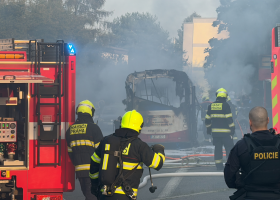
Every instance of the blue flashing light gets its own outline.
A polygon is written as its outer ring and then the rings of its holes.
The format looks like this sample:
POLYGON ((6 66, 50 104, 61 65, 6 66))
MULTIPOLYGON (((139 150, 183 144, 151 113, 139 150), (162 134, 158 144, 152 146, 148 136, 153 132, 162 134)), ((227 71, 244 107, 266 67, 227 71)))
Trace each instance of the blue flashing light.
POLYGON ((68 48, 70 56, 71 55, 75 55, 76 52, 74 46, 72 44, 68 44, 68 48))

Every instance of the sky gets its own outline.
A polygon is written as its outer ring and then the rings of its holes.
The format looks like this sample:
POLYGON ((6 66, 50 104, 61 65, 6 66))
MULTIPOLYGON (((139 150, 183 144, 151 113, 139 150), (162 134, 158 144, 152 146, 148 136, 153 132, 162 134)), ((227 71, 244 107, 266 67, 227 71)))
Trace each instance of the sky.
POLYGON ((194 12, 196 12, 205 18, 217 17, 216 9, 220 4, 220 0, 107 0, 103 8, 105 10, 114 12, 113 15, 108 18, 109 21, 111 21, 116 17, 123 15, 128 12, 141 12, 139 13, 148 12, 157 16, 160 23, 165 30, 169 31, 171 37, 177 37, 177 31, 180 27, 184 19, 190 15, 194 12))

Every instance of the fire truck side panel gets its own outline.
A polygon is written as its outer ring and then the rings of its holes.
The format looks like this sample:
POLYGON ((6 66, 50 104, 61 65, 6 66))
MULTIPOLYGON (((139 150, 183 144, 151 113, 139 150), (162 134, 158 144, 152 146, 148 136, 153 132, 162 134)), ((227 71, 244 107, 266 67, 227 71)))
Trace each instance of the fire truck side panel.
POLYGON ((272 47, 271 66, 272 71, 271 76, 271 87, 272 93, 271 91, 272 99, 272 106, 273 128, 277 128, 278 132, 280 131, 280 125, 278 120, 280 116, 278 115, 280 115, 279 110, 280 112, 280 104, 278 103, 280 87, 280 84, 278 84, 278 80, 280 77, 279 71, 279 67, 280 67, 277 61, 279 56, 280 59, 280 48, 278 42, 280 38, 278 38, 279 33, 278 32, 278 28, 280 32, 280 27, 274 27, 272 31, 272 47))
MULTIPOLYGON (((65 122, 66 120, 65 126, 65 130, 67 130, 71 124, 75 122, 75 103, 75 98, 76 92, 75 94, 76 82, 76 57, 74 56, 68 56, 67 58, 66 56, 66 61, 68 64, 65 71, 66 75, 65 94, 65 100, 66 98, 65 105, 65 122)), ((66 166, 65 171, 65 186, 64 190, 67 191, 73 191, 75 188, 75 175, 73 177, 73 174, 75 174, 75 170, 74 166, 71 161, 68 155, 68 151, 65 151, 65 158, 66 158, 65 162, 66 166)), ((67 144, 65 140, 65 147, 67 150, 67 144)))
POLYGON ((66 61, 68 64, 65 71, 66 75, 66 83, 65 87, 66 95, 66 99, 71 99, 71 101, 67 101, 65 102, 66 114, 66 121, 70 123, 71 124, 75 122, 75 115, 73 114, 75 111, 75 98, 76 92, 75 94, 76 80, 76 57, 74 56, 69 56, 66 61))
MULTIPOLYGON (((75 186, 75 175, 74 167, 69 158, 67 150, 67 146, 65 138, 65 133, 69 126, 69 123, 74 123, 75 119, 75 56, 66 57, 65 78, 63 81, 64 86, 62 86, 61 91, 64 89, 64 96, 62 97, 61 112, 61 151, 61 166, 52 167, 54 166, 45 167, 41 166, 38 167, 37 154, 37 128, 34 131, 34 127, 37 127, 37 115, 30 115, 34 117, 30 119, 29 133, 31 133, 29 139, 29 150, 30 148, 29 166, 28 191, 33 192, 65 192, 74 190, 75 186), (46 183, 52 183, 53 184, 46 189, 46 183)), ((58 157, 58 153, 53 146, 49 147, 40 147, 40 163, 54 163, 58 157)), ((56 114, 58 112, 58 108, 50 107, 50 109, 46 106, 41 108, 41 120, 44 122, 53 122, 57 119, 56 114)), ((54 79, 57 73, 52 66, 45 66, 41 70, 41 74, 46 77, 54 79)), ((30 112, 36 114, 36 102, 35 98, 31 98, 30 105, 30 112)), ((46 98, 41 100, 42 103, 55 103, 55 100, 51 100, 46 98)))
MULTIPOLYGON (((35 140, 30 140, 29 147, 31 149, 35 149, 35 151, 31 154, 30 152, 29 162, 28 185, 28 191, 33 193, 44 192, 61 192, 62 194, 64 187, 64 183, 65 173, 63 169, 65 169, 66 168, 65 163, 65 157, 62 156, 62 159, 61 166, 53 167, 55 166, 37 166, 36 160, 37 156, 36 154, 37 152, 37 141, 35 140)), ((40 157, 53 157, 54 153, 53 147, 46 147, 45 150, 42 146, 41 148, 40 157), (47 151, 50 150, 52 151, 47 151)), ((61 148, 65 148, 65 139, 62 143, 62 144, 61 148)), ((53 158, 48 161, 53 162, 53 158)), ((48 160, 43 160, 46 161, 48 160)))
MULTIPOLYGON (((16 156, 15 161, 20 164, 12 166, 1 164, 1 180, 15 181, 16 187, 21 191, 23 200, 30 200, 36 197, 36 195, 44 195, 49 199, 50 195, 56 199, 61 198, 63 192, 73 191, 75 187, 75 172, 74 167, 68 155, 65 133, 71 123, 72 125, 75 120, 75 110, 76 58, 72 45, 58 43, 47 43, 32 41, 17 41, 30 49, 28 59, 25 51, 9 51, 1 52, 0 66, 1 70, 0 74, 1 88, 1 109, 6 109, 6 113, 1 111, 0 121, 10 121, 10 123, 18 124, 17 129, 21 134, 21 142, 17 141, 20 147, 24 149, 25 160, 16 156), (51 124, 60 122, 57 126, 58 130, 57 132, 50 132, 56 126, 51 124), (37 104, 40 96, 40 112, 38 114, 38 108, 37 104), (57 63, 62 61, 61 74, 57 63), (57 51, 56 47, 65 48, 64 51, 57 51), (43 123, 40 128, 38 123, 40 119, 43 123), (59 105, 59 94, 59 90, 61 93, 61 100, 59 105), (54 85, 45 85, 52 82, 56 81, 54 85), (32 53, 33 49, 37 49, 37 53, 32 53), (6 85, 11 85, 11 89, 7 89, 6 85), (40 45, 44 47, 38 52, 40 45), (42 139, 39 144, 38 135, 42 139), (60 83, 60 89, 55 87, 60 83), (56 139, 56 133, 61 137, 56 139), (6 105, 4 98, 8 98, 6 105), (37 90, 43 95, 39 96, 37 90), (61 151, 59 156, 59 143, 61 151), (40 92, 45 91, 45 96, 40 92), (61 52, 65 52, 65 57, 61 52), (51 94, 48 99, 47 94, 51 94), (40 63, 34 64, 40 60, 40 63), (52 143, 53 140, 58 143, 52 143), (56 53, 52 52, 56 49, 56 53), (59 61, 55 60, 59 57, 59 61), (70 49, 67 50, 67 45, 70 49)), ((3 139, 1 144, 9 137, 4 135, 13 133, 8 131, 16 131, 8 122, 1 122, 3 132, 1 136, 3 139)), ((7 193, 4 186, 0 193, 7 193)), ((4 41, 15 41, 8 39, 4 41)), ((2 182, 1 188, 5 182, 2 182)), ((12 134, 10 138, 14 138, 12 134)))

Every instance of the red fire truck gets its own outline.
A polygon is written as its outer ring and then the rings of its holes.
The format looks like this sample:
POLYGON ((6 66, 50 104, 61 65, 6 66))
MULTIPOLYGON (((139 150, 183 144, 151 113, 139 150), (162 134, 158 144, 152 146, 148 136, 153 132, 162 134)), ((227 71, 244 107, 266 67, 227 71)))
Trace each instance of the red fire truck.
POLYGON ((66 43, 62 40, 52 43, 48 43, 41 40, 24 40, 4 39, 0 41, 0 199, 23 200, 63 200, 63 192, 74 190, 74 184, 75 178, 74 168, 68 156, 65 138, 65 133, 71 123, 74 123, 75 117, 75 72, 76 61, 75 50, 72 44, 66 43))

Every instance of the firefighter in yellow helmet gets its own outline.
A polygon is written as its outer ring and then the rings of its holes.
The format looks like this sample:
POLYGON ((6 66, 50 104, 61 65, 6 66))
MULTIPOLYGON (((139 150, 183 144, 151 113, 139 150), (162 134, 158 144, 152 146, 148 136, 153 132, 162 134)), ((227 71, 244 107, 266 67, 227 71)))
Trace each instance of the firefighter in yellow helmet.
POLYGON ((93 118, 94 113, 95 109, 94 105, 88 100, 84 100, 78 104, 76 109, 76 113, 78 117, 75 123, 67 130, 66 135, 66 139, 68 147, 68 153, 70 158, 72 162, 75 167, 76 174, 76 178, 78 178, 81 186, 81 189, 84 195, 86 200, 94 200, 98 199, 91 193, 91 180, 88 175, 90 168, 90 158, 91 156, 99 145, 100 142, 103 137, 102 133, 99 127, 94 123, 93 118))
POLYGON ((229 105, 226 101, 228 96, 227 91, 223 88, 219 88, 216 93, 216 101, 209 105, 207 113, 205 117, 205 124, 207 128, 207 134, 211 134, 213 138, 213 144, 215 147, 214 157, 217 170, 223 170, 223 146, 225 147, 226 153, 228 157, 230 151, 234 145, 232 137, 235 133, 235 125, 233 121, 231 109, 229 105))
POLYGON ((128 200, 132 199, 135 200, 137 197, 138 188, 143 171, 143 164, 149 167, 157 170, 161 169, 165 160, 164 146, 157 144, 150 147, 144 142, 138 138, 144 123, 142 115, 136 111, 132 110, 125 113, 122 118, 121 123, 121 128, 116 130, 113 134, 106 137, 101 141, 99 146, 94 153, 91 158, 90 174, 89 175, 91 178, 92 192, 95 196, 99 193, 99 199, 104 200, 128 200))

